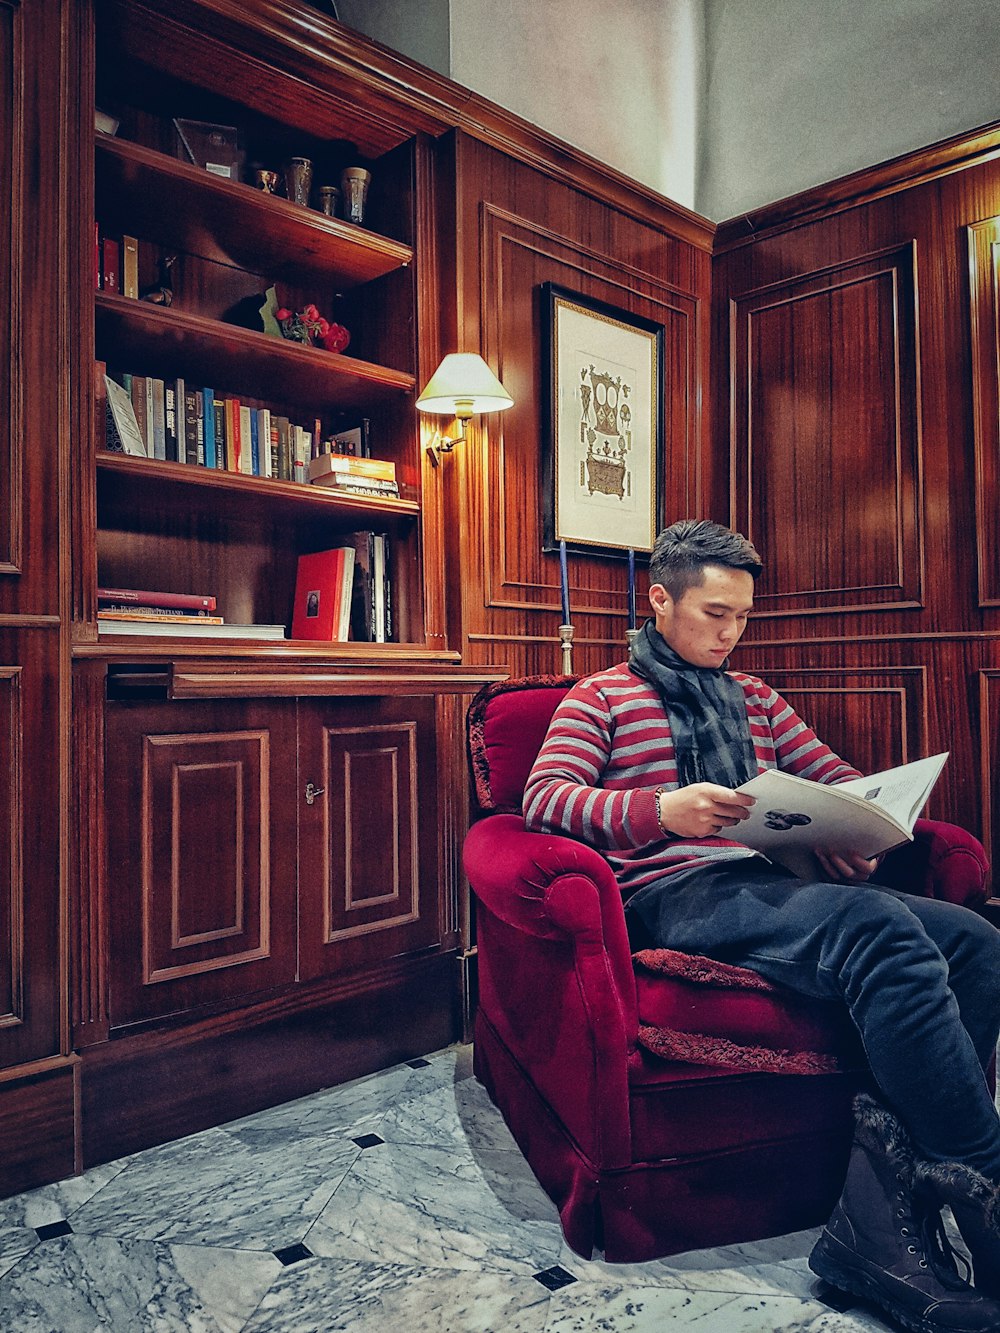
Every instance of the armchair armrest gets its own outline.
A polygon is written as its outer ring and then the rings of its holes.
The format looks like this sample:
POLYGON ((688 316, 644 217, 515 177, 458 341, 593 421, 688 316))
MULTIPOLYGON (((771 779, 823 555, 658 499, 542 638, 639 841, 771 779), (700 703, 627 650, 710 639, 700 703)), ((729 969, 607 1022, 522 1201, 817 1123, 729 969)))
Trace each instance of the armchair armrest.
POLYGON ((572 839, 527 831, 519 815, 493 815, 472 826, 464 846, 464 866, 480 908, 477 914, 480 1011, 594 1163, 625 1165, 630 1159, 627 1059, 636 1042, 638 1024, 635 983, 620 891, 609 865, 596 851, 572 839))
POLYGON ((989 864, 982 844, 972 835, 957 825, 919 818, 914 826, 914 841, 890 852, 885 858, 876 877, 877 881, 900 891, 951 902, 975 909, 987 899, 986 880, 989 864))

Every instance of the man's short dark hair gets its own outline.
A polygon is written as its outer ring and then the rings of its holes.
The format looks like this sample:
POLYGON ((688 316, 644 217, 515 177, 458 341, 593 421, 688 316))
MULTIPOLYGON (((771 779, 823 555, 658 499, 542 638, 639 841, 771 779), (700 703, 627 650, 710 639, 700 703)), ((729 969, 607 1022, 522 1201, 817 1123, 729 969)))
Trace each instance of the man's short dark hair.
POLYGON ((655 542, 649 568, 650 584, 662 584, 674 601, 678 601, 690 587, 700 585, 704 580, 703 567, 710 565, 749 572, 755 581, 763 568, 762 559, 752 544, 742 535, 709 520, 686 519, 674 523, 660 533, 655 542))

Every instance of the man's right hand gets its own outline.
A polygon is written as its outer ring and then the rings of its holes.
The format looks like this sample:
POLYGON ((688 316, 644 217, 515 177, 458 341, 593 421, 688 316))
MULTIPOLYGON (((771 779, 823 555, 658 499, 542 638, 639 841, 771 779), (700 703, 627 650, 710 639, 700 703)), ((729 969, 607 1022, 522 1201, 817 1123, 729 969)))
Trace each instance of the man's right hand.
POLYGON ((756 802, 752 796, 731 790, 716 784, 701 782, 658 794, 660 825, 675 836, 687 838, 702 838, 718 836, 748 818, 750 809, 756 802))

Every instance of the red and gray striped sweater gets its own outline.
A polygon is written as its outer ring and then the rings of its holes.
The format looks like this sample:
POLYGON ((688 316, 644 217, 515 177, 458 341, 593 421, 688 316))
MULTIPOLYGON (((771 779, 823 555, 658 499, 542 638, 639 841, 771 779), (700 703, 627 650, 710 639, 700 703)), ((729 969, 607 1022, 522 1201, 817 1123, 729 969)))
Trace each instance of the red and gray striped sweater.
MULTIPOLYGON (((741 844, 721 837, 701 839, 665 838, 658 823, 655 794, 658 788, 675 789, 679 786, 671 733, 664 705, 656 689, 622 664, 575 684, 558 706, 525 787, 523 810, 528 829, 569 835, 590 844, 605 855, 627 895, 669 873, 703 864, 757 855, 741 844)), ((744 691, 754 749, 760 770, 778 768, 811 780, 832 784, 861 775, 829 749, 775 691, 753 676, 730 672, 744 691)))

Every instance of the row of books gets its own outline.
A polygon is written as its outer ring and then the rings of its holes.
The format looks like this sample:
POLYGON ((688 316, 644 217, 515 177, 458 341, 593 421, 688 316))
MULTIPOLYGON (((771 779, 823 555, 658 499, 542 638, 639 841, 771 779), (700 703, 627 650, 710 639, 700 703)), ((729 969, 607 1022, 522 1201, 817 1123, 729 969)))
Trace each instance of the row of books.
POLYGON ((331 486, 339 490, 394 497, 399 495, 392 461, 371 459, 366 453, 368 442, 367 421, 324 438, 319 418, 308 426, 293 422, 286 416, 232 397, 219 397, 212 388, 189 386, 181 376, 171 380, 125 373, 113 377, 102 371, 107 400, 107 447, 115 451, 261 477, 331 486), (323 465, 322 459, 338 459, 336 466, 323 465), (314 460, 322 464, 310 475, 309 466, 314 460))
MULTIPOLYGON (((291 638, 325 642, 347 641, 386 642, 392 638, 391 601, 387 535, 366 531, 346 535, 342 546, 301 556, 298 561, 291 630, 291 638)), ((101 633, 284 640, 285 625, 227 623, 218 610, 216 596, 118 587, 98 587, 98 628, 101 633)))

